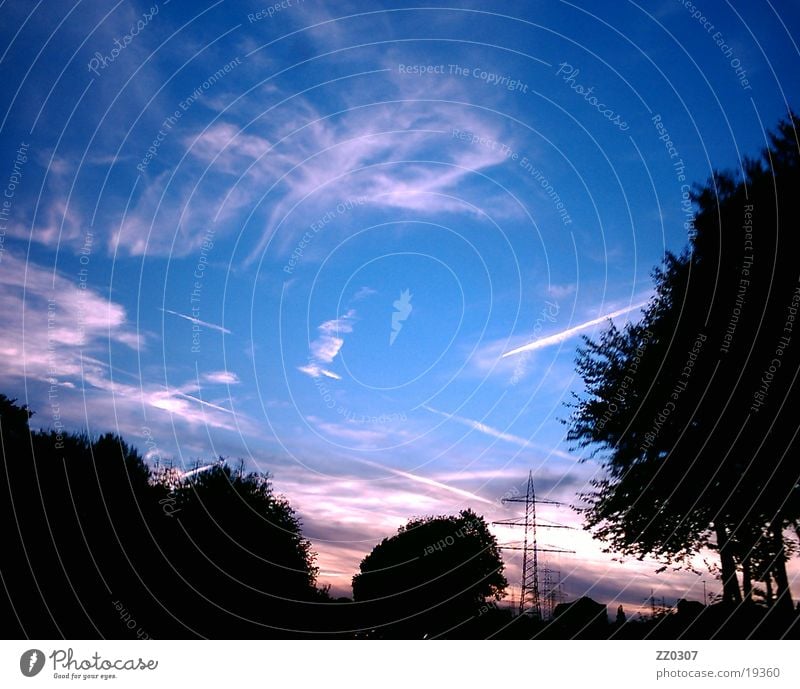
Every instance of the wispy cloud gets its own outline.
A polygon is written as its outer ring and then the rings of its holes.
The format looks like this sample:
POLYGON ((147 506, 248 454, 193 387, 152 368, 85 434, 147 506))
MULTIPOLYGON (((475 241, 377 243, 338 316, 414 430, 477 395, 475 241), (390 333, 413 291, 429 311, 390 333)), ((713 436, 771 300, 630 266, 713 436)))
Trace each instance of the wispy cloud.
POLYGON ((635 310, 640 309, 648 303, 646 301, 619 309, 556 333, 521 346, 511 350, 502 354, 502 358, 508 357, 525 352, 533 351, 565 342, 585 330, 602 323, 607 320, 615 318, 635 310))
MULTIPOLYGON (((192 159, 207 166, 206 176, 226 175, 229 192, 216 204, 228 214, 260 204, 268 196, 267 214, 260 212, 265 227, 247 260, 257 261, 269 244, 271 251, 288 252, 296 244, 295 221, 298 208, 313 215, 306 221, 313 221, 345 199, 363 199, 371 208, 480 214, 473 206, 460 200, 459 186, 488 168, 506 162, 502 152, 485 146, 474 146, 451 138, 453 128, 476 131, 491 139, 503 139, 499 130, 487 117, 442 103, 415 103, 411 97, 390 106, 380 104, 352 108, 334 117, 321 115, 311 103, 295 96, 281 102, 280 117, 270 118, 245 131, 229 123, 217 123, 185 141, 192 159), (238 178, 231 187, 230 178, 234 175, 238 178)), ((409 88, 407 83, 397 85, 401 93, 409 88)), ((203 203, 194 193, 191 204, 203 203)), ((155 206, 158 200, 150 198, 147 206, 155 206)))
POLYGON ((378 291, 370 287, 366 286, 361 286, 358 290, 353 297, 353 301, 359 301, 368 297, 374 295, 378 293, 378 291))
POLYGON ((65 275, 32 262, 19 259, 12 252, 5 252, 0 267, 0 308, 4 315, 3 334, 0 340, 0 355, 4 359, 2 377, 31 378, 46 381, 57 378, 66 382, 79 380, 84 368, 102 366, 93 357, 114 342, 136 349, 142 345, 142 338, 128 327, 124 306, 105 298, 90 288, 80 289, 78 275, 71 279, 65 275))

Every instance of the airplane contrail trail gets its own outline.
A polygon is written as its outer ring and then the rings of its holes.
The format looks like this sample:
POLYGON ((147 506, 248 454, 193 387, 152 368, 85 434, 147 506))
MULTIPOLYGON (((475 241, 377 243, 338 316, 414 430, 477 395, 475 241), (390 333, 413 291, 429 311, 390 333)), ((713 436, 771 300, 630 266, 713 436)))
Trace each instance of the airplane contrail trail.
POLYGON ((479 432, 517 445, 524 448, 530 445, 529 441, 518 436, 498 430, 479 421, 440 411, 423 403, 422 408, 430 412, 451 420, 456 421, 470 427, 479 432))
POLYGON ((207 322, 191 316, 175 311, 167 309, 160 309, 161 311, 180 317, 193 323, 199 325, 227 334, 232 334, 230 330, 221 326, 207 322))
POLYGON ((580 332, 593 326, 601 323, 608 319, 617 317, 645 306, 649 302, 644 302, 629 306, 590 320, 549 336, 538 339, 509 351, 501 355, 501 359, 528 351, 532 351, 563 342, 571 338, 580 332))
POLYGON ((445 490, 468 499, 477 500, 486 504, 494 505, 495 503, 474 493, 454 487, 444 483, 428 478, 382 465, 378 463, 363 459, 357 459, 358 462, 377 468, 381 469, 395 475, 436 488, 445 490))

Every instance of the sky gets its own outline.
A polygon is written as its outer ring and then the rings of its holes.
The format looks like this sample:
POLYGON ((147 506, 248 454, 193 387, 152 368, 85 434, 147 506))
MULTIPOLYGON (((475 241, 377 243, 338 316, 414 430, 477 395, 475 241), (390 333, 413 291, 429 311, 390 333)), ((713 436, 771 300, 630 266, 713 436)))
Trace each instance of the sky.
MULTIPOLYGON (((523 491, 531 470, 540 496, 565 504, 540 508, 541 518, 576 528, 541 533, 540 542, 576 552, 548 556, 547 563, 562 573, 564 593, 637 609, 649 596, 698 599, 719 589, 699 554, 696 572, 657 573, 654 560, 621 562, 584 531, 572 505, 598 474, 598 463, 565 442, 568 404, 583 388, 573 369, 579 338, 638 317, 652 290, 651 272, 667 251, 680 252, 692 227, 688 191, 718 169, 736 170, 765 145, 765 132, 798 105, 800 10, 795 2, 501 2, 191 2, 150 0, 145 2, 7 3, 0 7, 0 71, 5 95, 0 111, 0 297, 4 318, 0 391, 32 406, 34 427, 120 433, 153 463, 189 468, 223 456, 272 475, 274 485, 295 507, 318 555, 319 581, 338 595, 350 595, 350 579, 371 547, 414 516, 452 514, 470 506, 489 521, 513 518, 517 511, 501 499, 523 491)), ((506 551, 507 576, 516 589, 521 557, 506 551)), ((520 531, 498 526, 493 530, 502 543, 521 539, 520 531)))

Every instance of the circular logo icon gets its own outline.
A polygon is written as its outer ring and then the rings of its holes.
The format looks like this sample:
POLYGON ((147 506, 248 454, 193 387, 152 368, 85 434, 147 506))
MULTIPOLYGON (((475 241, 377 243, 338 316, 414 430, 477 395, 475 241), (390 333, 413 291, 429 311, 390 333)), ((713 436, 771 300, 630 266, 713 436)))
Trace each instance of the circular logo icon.
POLYGON ((31 649, 22 653, 20 660, 20 669, 23 675, 27 677, 32 677, 38 674, 43 669, 45 662, 45 655, 41 650, 35 649, 31 649))

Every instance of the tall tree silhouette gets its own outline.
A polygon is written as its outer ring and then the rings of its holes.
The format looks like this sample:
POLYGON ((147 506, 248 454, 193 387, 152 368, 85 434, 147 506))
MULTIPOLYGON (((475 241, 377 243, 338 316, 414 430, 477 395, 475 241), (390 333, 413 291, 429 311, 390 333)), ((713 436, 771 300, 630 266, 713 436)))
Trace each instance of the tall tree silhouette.
POLYGON ((412 519, 393 536, 382 541, 361 561, 360 572, 353 577, 354 600, 361 609, 361 622, 381 636, 389 638, 419 638, 443 635, 457 636, 465 633, 492 602, 501 598, 507 584, 503 571, 504 567, 495 538, 489 530, 484 519, 470 510, 463 510, 456 516, 443 516, 412 519))
POLYGON ((611 324, 596 342, 586 339, 578 354, 577 369, 585 384, 585 393, 574 403, 567 436, 580 448, 592 447, 606 472, 586 498, 586 524, 614 550, 636 556, 654 555, 669 563, 684 564, 705 545, 719 551, 725 602, 736 603, 743 600, 736 569, 741 568, 745 597, 751 597, 753 580, 776 585, 775 606, 788 613, 792 606, 785 564, 793 546, 783 538, 787 527, 798 524, 800 497, 798 486, 798 372, 800 368, 800 327, 794 328, 800 304, 800 267, 798 263, 798 119, 793 116, 778 125, 760 159, 745 159, 740 174, 717 173, 705 185, 695 188, 693 197, 698 209, 690 245, 679 257, 668 253, 662 267, 654 272, 655 294, 640 322, 619 329, 611 324))

